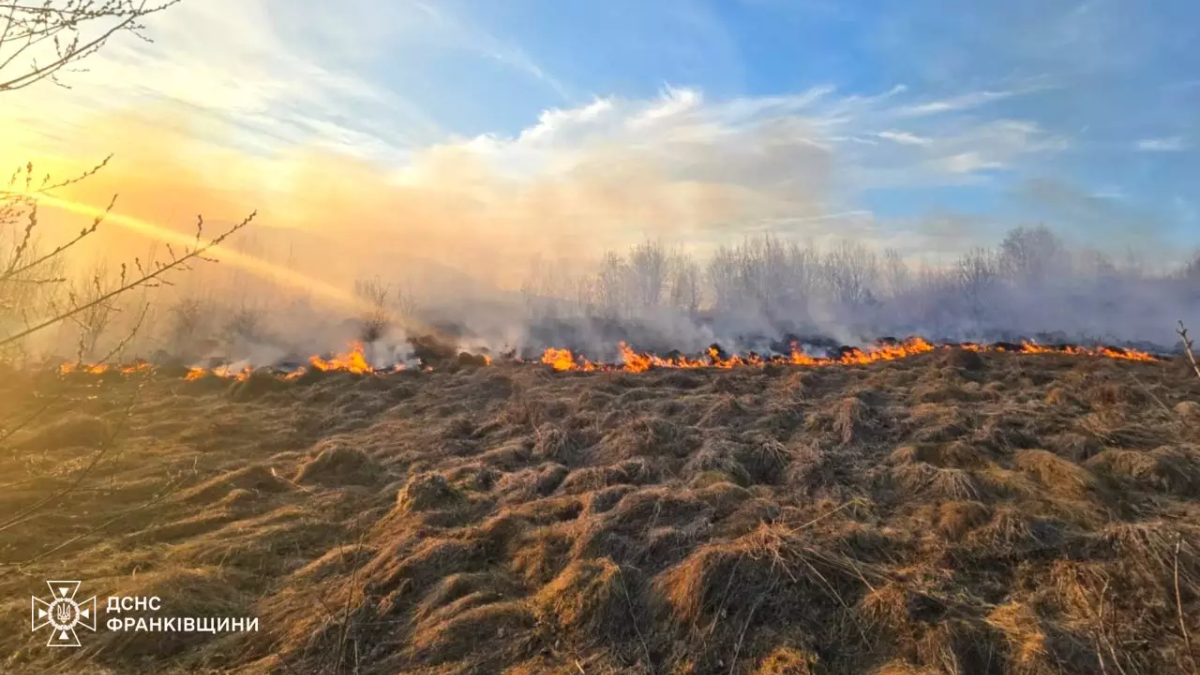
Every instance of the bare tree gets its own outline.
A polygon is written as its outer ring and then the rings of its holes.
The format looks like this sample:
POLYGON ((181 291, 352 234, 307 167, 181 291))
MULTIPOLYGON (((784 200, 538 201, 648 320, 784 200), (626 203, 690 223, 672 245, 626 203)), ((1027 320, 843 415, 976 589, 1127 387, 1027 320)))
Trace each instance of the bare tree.
POLYGON ((1001 279, 1001 262, 995 252, 984 248, 977 248, 969 251, 960 258, 957 265, 957 275, 958 289, 967 305, 967 310, 976 321, 980 321, 986 309, 990 307, 1001 279))
POLYGON ((873 252, 856 242, 844 241, 838 243, 825 257, 825 265, 826 278, 834 299, 845 306, 856 307, 871 302, 874 296, 872 289, 878 279, 878 262, 873 252))
POLYGON ((667 289, 669 274, 669 254, 660 242, 647 241, 632 248, 629 253, 627 271, 628 276, 627 281, 629 297, 639 309, 651 309, 659 306, 667 289))
POLYGON ((620 317, 628 305, 627 286, 628 273, 627 264, 623 257, 616 253, 610 251, 605 257, 593 286, 594 297, 597 308, 603 318, 612 319, 620 317))
POLYGON ((890 299, 895 299, 902 296, 910 287, 912 283, 912 273, 908 266, 897 250, 889 248, 884 251, 880 267, 880 281, 881 289, 886 297, 890 299))
POLYGON ((678 253, 671 257, 670 266, 670 302, 673 307, 693 317, 698 313, 701 300, 700 272, 694 260, 690 257, 683 253, 678 253))
POLYGON ((1002 272, 1010 279, 1018 283, 1036 285, 1045 281, 1053 274, 1065 271, 1068 262, 1063 243, 1050 229, 1044 226, 1032 227, 1017 227, 1009 232, 1000 245, 999 262, 1002 272))

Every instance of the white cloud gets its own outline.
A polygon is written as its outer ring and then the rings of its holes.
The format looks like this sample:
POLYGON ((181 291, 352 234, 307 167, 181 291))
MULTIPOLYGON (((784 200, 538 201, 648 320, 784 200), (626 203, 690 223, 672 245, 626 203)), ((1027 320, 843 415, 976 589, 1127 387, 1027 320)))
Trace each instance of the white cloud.
MULTIPOLYGON (((837 96, 826 86, 788 97, 709 100, 699 90, 667 88, 651 99, 604 98, 572 108, 545 111, 534 125, 512 135, 491 134, 440 144, 436 153, 470 158, 498 175, 530 185, 554 184, 555 205, 600 198, 629 202, 608 221, 590 226, 595 233, 664 228, 689 232, 703 240, 717 230, 726 233, 770 225, 817 237, 847 233, 849 226, 866 238, 881 236, 878 223, 855 207, 859 192, 870 188, 939 186, 981 181, 1028 160, 1062 150, 1068 143, 1031 122, 945 113, 923 127, 903 112, 918 104, 899 100, 903 87, 874 96, 837 96), (888 129, 888 123, 904 118, 920 127, 919 131, 888 129)), ((411 185, 437 179, 419 170, 406 174, 411 185)), ((594 202, 585 211, 595 218, 594 202)))
POLYGON ((905 106, 898 109, 897 114, 904 116, 921 116, 969 110, 980 107, 994 101, 1001 100, 1016 95, 1018 91, 979 91, 965 94, 946 99, 905 106))
POLYGON ((897 143, 905 145, 929 145, 931 140, 908 132, 900 131, 884 131, 877 134, 878 137, 897 143))
POLYGON ((985 159, 977 152, 966 152, 938 159, 933 164, 946 172, 954 174, 968 174, 984 170, 999 169, 1004 168, 1004 164, 998 161, 985 159))
POLYGON ((1177 152, 1185 150, 1187 146, 1183 138, 1178 136, 1173 137, 1143 139, 1137 142, 1135 146, 1137 150, 1145 152, 1177 152))

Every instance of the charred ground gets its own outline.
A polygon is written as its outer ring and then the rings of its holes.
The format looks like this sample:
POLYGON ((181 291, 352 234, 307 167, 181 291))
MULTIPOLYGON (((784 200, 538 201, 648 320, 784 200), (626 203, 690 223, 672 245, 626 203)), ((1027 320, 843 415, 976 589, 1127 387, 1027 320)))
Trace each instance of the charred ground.
POLYGON ((423 672, 900 673, 1140 673, 1194 671, 1200 618, 1200 383, 1182 364, 1046 354, 976 353, 954 348, 871 365, 562 373, 526 363, 368 376, 326 372, 292 382, 269 376, 189 381, 154 373, 69 377, 9 373, 0 379, 0 405, 11 424, 45 411, 7 440, 0 491, 0 649, 5 673, 97 668, 110 672, 373 673, 423 672), (160 595, 165 616, 258 616, 260 633, 225 636, 84 632, 80 651, 58 654, 27 629, 28 595, 62 577, 83 580, 87 595, 160 595))

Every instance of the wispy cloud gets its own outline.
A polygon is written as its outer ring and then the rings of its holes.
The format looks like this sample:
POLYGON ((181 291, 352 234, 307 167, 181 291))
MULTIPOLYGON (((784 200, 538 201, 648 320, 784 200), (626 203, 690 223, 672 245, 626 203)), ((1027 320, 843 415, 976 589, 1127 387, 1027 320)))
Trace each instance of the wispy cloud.
POLYGON ((1135 145, 1137 150, 1145 152, 1179 152, 1188 148, 1183 137, 1175 136, 1174 137, 1150 138, 1139 140, 1135 145))
POLYGON ((918 145, 923 146, 928 145, 932 142, 931 139, 921 137, 911 133, 902 131, 884 131, 876 134, 881 138, 897 143, 905 145, 918 145))
POLYGON ((1018 95, 1019 91, 978 91, 964 94, 949 98, 904 106, 898 109, 896 113, 901 116, 921 116, 952 112, 957 112, 969 110, 983 106, 989 103, 1018 95))
POLYGON ((1002 162, 986 159, 978 152, 965 152, 934 160, 933 165, 950 174, 970 174, 986 170, 1001 169, 1005 166, 1002 162))

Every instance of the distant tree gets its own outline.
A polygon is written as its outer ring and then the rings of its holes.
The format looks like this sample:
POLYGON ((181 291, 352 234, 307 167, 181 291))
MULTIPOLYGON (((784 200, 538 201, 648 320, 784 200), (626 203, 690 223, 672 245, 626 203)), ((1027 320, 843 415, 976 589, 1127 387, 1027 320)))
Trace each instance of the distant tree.
POLYGON ((1017 227, 1009 232, 1000 245, 999 263, 1002 273, 1009 279, 1019 283, 1036 285, 1044 282, 1056 273, 1065 272, 1069 261, 1064 244, 1050 229, 1044 226, 1030 227, 1017 227))
POLYGON ((880 265, 880 287, 886 298, 893 299, 900 297, 908 290, 912 283, 912 272, 897 250, 889 248, 884 251, 880 265))
POLYGON ((1003 255, 984 248, 975 248, 963 254, 958 261, 956 272, 959 290, 968 310, 976 321, 981 321, 988 308, 992 305, 999 287, 1003 268, 1003 255))
POLYGON ((1184 279, 1190 281, 1200 281, 1200 251, 1196 251, 1191 260, 1186 263, 1180 272, 1180 276, 1184 279))
POLYGON ((878 278, 878 261, 874 253, 861 244, 851 241, 841 241, 825 257, 825 272, 833 297, 838 303, 849 306, 857 306, 870 303, 874 296, 872 289, 878 278))
POLYGON ((669 277, 669 255, 661 242, 646 241, 630 249, 626 271, 628 275, 626 281, 630 299, 641 309, 651 309, 659 306, 663 301, 669 277))
POLYGON ((690 316, 695 316, 699 310, 702 299, 702 295, 700 271, 694 260, 681 252, 671 257, 669 274, 670 298, 671 305, 676 309, 684 312, 690 316))
POLYGON ((596 306, 603 318, 611 319, 620 317, 628 304, 627 292, 628 266, 623 257, 614 252, 608 252, 604 258, 599 272, 593 286, 594 297, 596 306))

